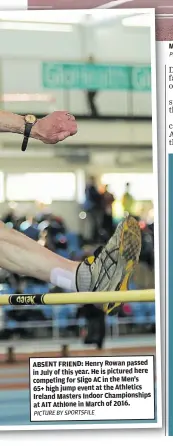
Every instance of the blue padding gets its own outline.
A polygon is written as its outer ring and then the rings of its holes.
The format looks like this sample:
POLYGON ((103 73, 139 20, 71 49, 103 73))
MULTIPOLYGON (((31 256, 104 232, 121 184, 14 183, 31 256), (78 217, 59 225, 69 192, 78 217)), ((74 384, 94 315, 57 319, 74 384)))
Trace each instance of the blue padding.
POLYGON ((68 325, 69 327, 70 322, 70 318, 72 319, 71 305, 61 305, 57 307, 55 307, 54 313, 53 311, 54 317, 54 324, 60 328, 67 328, 68 325))
POLYGON ((131 303, 132 315, 132 322, 136 324, 145 324, 147 322, 146 313, 144 310, 143 306, 141 306, 141 303, 133 303, 135 302, 131 303))
POLYGON ((0 289, 0 294, 12 294, 14 293, 14 289, 7 284, 3 284, 1 289, 1 286, 0 289))
POLYGON ((106 325, 107 327, 114 326, 118 323, 118 319, 117 316, 112 316, 106 315, 105 320, 106 325))
POLYGON ((79 237, 76 233, 70 232, 66 234, 68 245, 70 250, 76 250, 80 249, 79 237))
POLYGON ((7 319, 6 324, 6 328, 10 330, 15 330, 13 329, 19 328, 20 324, 17 322, 13 320, 9 319, 7 319))
POLYGON ((78 324, 79 328, 81 328, 85 327, 86 323, 86 319, 84 318, 79 318, 78 320, 78 324))

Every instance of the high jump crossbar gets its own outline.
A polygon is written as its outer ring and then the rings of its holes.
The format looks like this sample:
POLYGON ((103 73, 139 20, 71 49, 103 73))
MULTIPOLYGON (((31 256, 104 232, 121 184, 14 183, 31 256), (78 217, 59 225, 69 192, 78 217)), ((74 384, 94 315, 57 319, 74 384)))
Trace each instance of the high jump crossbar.
POLYGON ((59 293, 37 294, 12 294, 14 295, 5 294, 0 295, 0 306, 9 305, 17 306, 22 305, 26 306, 31 305, 52 305, 75 304, 99 304, 118 303, 145 302, 151 302, 155 301, 155 289, 149 289, 147 290, 119 291, 97 292, 90 292, 68 293, 59 293))

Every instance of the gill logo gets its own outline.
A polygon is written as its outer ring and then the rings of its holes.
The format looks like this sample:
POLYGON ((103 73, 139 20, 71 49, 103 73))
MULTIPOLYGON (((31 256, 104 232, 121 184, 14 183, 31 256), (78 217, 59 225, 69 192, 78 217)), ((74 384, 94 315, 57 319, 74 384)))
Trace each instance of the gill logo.
POLYGON ((20 296, 16 296, 16 303, 20 304, 23 305, 21 304, 34 305, 35 303, 35 297, 37 296, 33 295, 24 296, 22 295, 18 295, 20 296))

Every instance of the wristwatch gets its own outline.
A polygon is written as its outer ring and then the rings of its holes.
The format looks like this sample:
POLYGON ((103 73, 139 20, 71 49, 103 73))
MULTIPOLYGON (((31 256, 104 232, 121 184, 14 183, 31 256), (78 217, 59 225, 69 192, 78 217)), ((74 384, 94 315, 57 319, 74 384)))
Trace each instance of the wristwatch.
POLYGON ((24 151, 25 151, 27 147, 28 141, 31 131, 32 128, 35 123, 36 123, 37 119, 34 115, 31 115, 29 114, 24 117, 25 123, 24 137, 21 150, 24 151))

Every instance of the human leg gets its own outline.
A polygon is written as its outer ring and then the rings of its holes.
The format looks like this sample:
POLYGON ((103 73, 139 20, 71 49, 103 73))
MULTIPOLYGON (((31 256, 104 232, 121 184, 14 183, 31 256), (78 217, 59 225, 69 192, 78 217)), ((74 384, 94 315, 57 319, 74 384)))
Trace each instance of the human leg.
MULTIPOLYGON (((73 291, 88 291, 92 292, 97 291, 112 291, 127 290, 129 279, 139 259, 141 248, 141 232, 137 221, 132 217, 128 216, 119 224, 115 232, 105 247, 81 263, 65 259, 43 247, 34 241, 12 229, 8 229, 5 225, 1 224, 0 229, 0 267, 6 269, 14 273, 33 277, 47 282, 51 282, 54 285, 73 291)), ((112 304, 105 307, 106 312, 112 311, 117 305, 112 304)))

